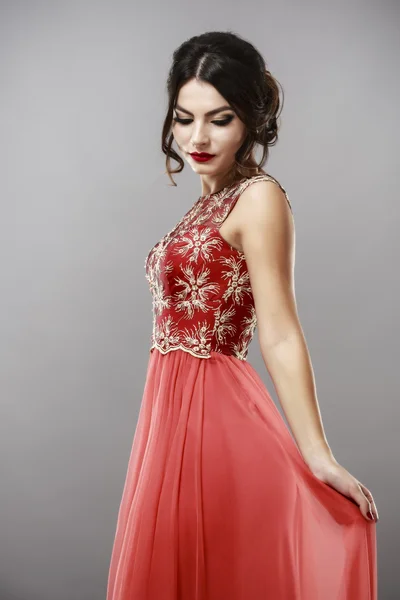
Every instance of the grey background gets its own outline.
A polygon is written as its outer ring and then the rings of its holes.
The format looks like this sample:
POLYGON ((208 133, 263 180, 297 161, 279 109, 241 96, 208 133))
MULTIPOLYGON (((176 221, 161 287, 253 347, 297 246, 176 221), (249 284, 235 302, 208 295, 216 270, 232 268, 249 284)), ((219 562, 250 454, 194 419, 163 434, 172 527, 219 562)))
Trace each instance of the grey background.
MULTIPOLYGON (((285 90, 285 100, 279 144, 273 148, 266 169, 285 186, 294 210, 296 229, 296 290, 299 312, 314 366, 319 402, 328 439, 337 459, 373 492, 381 518, 377 526, 380 599, 399 598, 398 566, 399 344, 398 292, 399 210, 398 187, 399 159, 399 4, 394 2, 286 2, 248 1, 239 5, 205 0, 202 4, 173 1, 167 3, 101 2, 0 2, 0 201, 1 318, 0 347, 0 600, 96 600, 105 598, 108 569, 120 498, 144 384, 151 330, 151 299, 144 273, 144 259, 153 244, 183 215, 201 193, 200 182, 187 165, 177 180, 178 188, 169 187, 160 146, 161 126, 166 106, 165 82, 173 50, 185 39, 208 30, 233 30, 255 43, 285 90)), ((276 400, 275 393, 262 360, 256 335, 248 356, 276 400)))

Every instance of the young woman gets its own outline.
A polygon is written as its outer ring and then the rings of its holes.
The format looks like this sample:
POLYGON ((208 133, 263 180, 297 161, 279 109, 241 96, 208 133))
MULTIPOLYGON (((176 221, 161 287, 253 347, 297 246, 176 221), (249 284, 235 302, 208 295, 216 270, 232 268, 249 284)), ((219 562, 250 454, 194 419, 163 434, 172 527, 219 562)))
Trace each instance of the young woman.
POLYGON ((377 595, 376 532, 377 511, 371 492, 336 461, 325 435, 318 406, 311 362, 297 312, 294 288, 294 222, 289 198, 280 183, 262 169, 268 157, 268 148, 277 141, 277 120, 281 105, 278 86, 255 47, 231 32, 209 32, 189 39, 175 51, 168 81, 169 104, 161 138, 168 175, 182 171, 185 160, 200 177, 202 194, 182 218, 150 251, 144 263, 153 301, 153 327, 145 388, 121 502, 110 567, 107 600, 375 600, 377 595), (261 379, 246 357, 257 324, 261 352, 293 434, 293 438, 261 379), (258 165, 253 153, 257 144, 264 152, 258 165), (171 158, 180 164, 175 171, 171 169, 171 158))

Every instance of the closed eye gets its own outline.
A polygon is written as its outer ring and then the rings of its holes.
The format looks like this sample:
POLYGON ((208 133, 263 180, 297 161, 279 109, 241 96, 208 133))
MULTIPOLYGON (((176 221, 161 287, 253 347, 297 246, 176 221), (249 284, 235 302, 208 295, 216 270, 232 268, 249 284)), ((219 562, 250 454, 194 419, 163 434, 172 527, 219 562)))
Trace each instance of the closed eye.
MULTIPOLYGON (((223 126, 227 125, 232 121, 234 117, 230 116, 225 119, 221 120, 218 120, 210 121, 214 124, 218 126, 223 126)), ((174 117, 173 119, 174 121, 183 125, 188 125, 194 120, 190 119, 182 119, 178 117, 174 117)))

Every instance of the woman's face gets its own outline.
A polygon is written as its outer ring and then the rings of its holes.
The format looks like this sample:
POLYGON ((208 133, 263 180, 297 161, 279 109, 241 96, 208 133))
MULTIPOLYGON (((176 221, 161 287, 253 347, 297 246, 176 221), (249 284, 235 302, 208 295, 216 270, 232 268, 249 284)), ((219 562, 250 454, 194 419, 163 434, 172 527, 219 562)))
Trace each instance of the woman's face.
POLYGON ((246 130, 245 126, 228 103, 211 84, 192 79, 182 86, 179 92, 174 110, 174 117, 172 131, 176 143, 191 167, 197 173, 204 176, 210 182, 215 178, 223 177, 233 167, 235 160, 235 154, 242 144, 246 136, 246 130), (212 159, 205 162, 198 162, 190 155, 194 152, 214 155, 212 159), (214 114, 207 114, 212 110, 214 114))

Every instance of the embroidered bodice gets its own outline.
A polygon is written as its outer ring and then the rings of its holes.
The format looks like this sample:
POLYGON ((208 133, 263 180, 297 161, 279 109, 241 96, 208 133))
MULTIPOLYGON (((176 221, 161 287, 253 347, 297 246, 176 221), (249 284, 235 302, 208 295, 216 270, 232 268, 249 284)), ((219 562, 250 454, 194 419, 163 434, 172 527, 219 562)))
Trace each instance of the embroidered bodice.
POLYGON ((209 358, 211 350, 232 356, 246 361, 249 345, 253 337, 257 322, 252 292, 244 254, 230 245, 220 234, 219 229, 231 211, 243 190, 251 183, 262 180, 272 180, 282 189, 291 208, 287 194, 279 182, 270 175, 260 174, 240 181, 215 193, 200 197, 172 230, 165 235, 150 251, 145 261, 145 271, 152 296, 153 324, 150 349, 156 348, 163 354, 174 350, 181 349, 199 358, 209 358))

